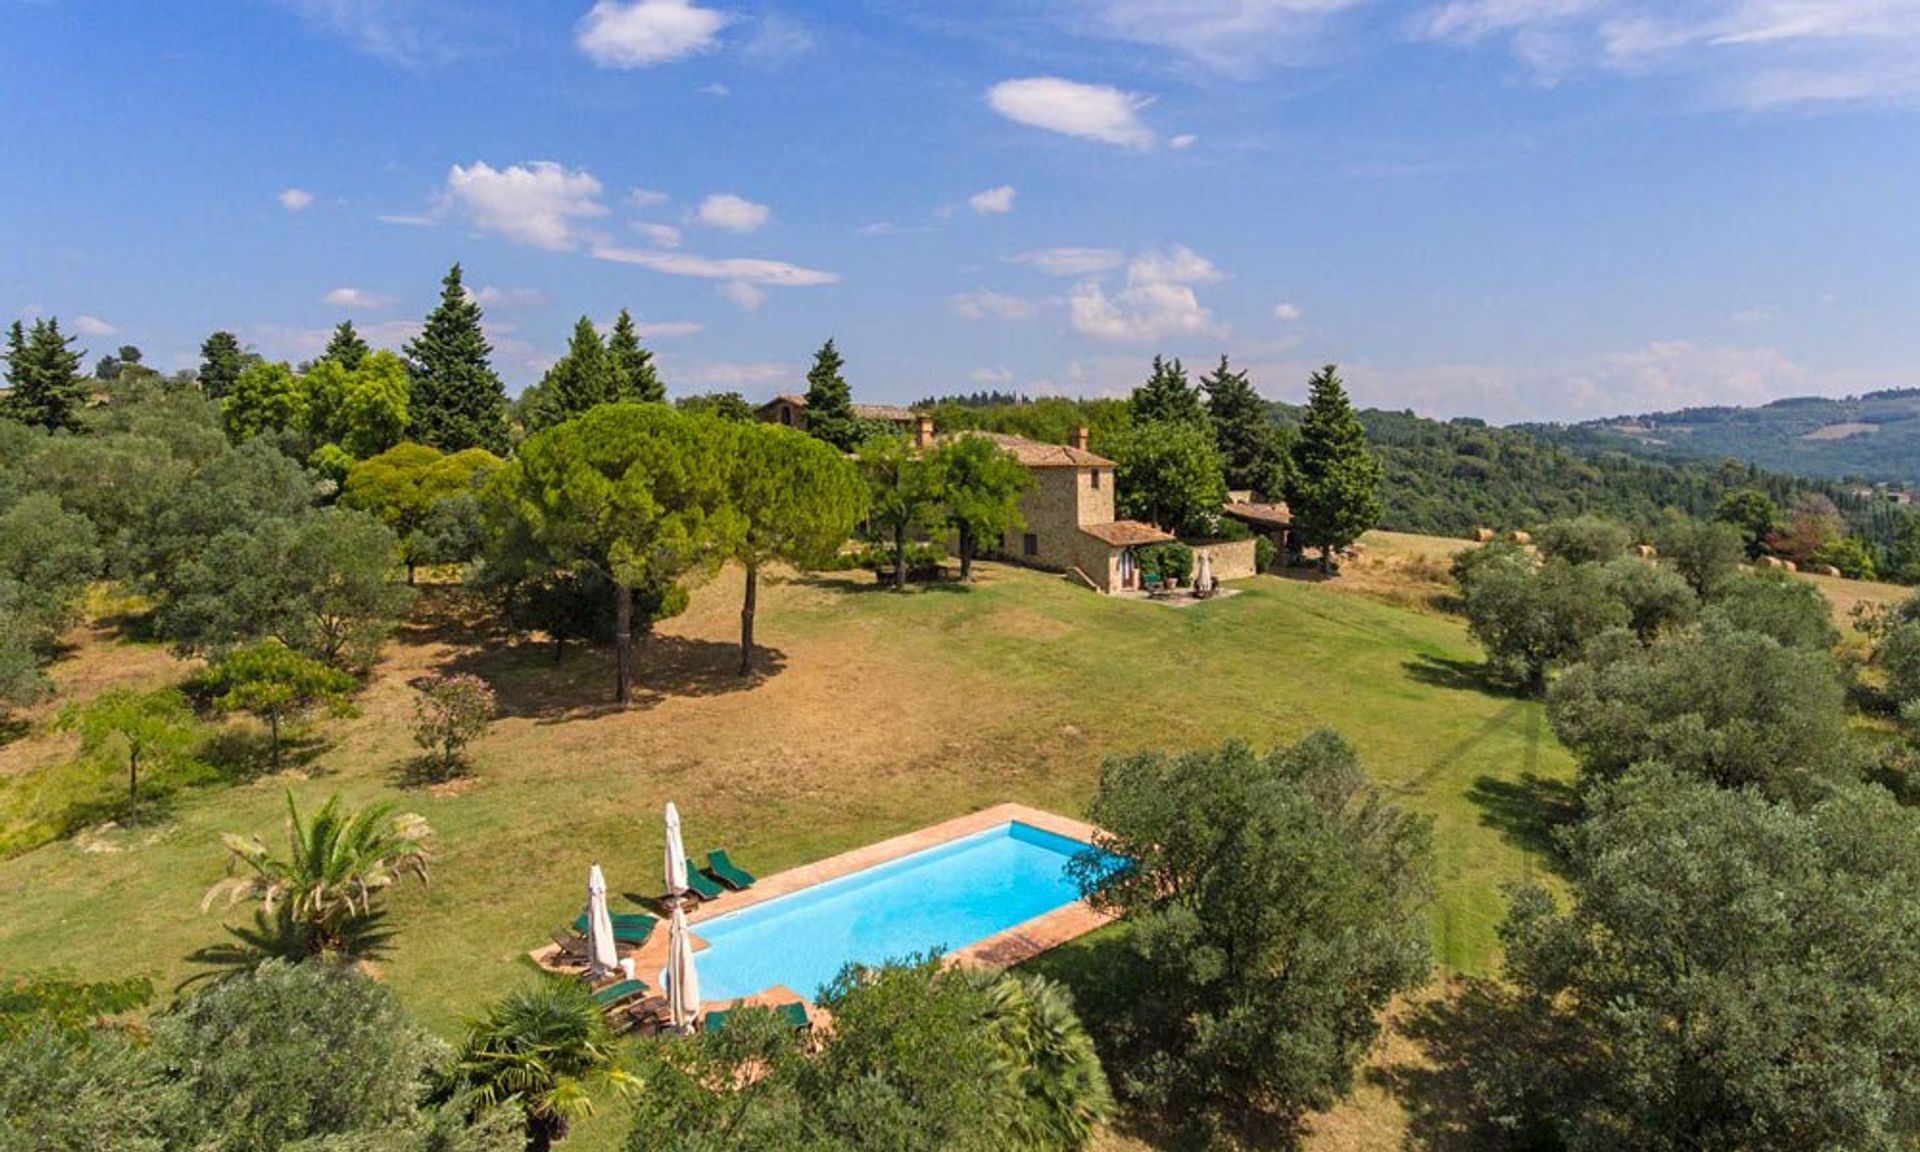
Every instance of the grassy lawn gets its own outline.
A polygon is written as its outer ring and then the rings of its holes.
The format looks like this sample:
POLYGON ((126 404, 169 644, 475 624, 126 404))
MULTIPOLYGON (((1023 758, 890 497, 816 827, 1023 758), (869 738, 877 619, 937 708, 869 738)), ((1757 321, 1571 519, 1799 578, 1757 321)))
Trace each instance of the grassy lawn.
MULTIPOLYGON (((0 972, 55 971, 86 978, 146 973, 166 988, 198 971, 189 954, 222 938, 219 914, 199 912, 199 895, 223 874, 221 831, 279 834, 283 787, 308 805, 337 790, 357 803, 383 797, 425 815, 438 833, 432 887, 408 887, 392 903, 397 937, 380 970, 418 1015, 451 1038, 461 1019, 524 976, 524 956, 579 907, 587 864, 600 861, 616 891, 658 889, 661 804, 678 801, 692 849, 720 846, 764 874, 1009 799, 1077 815, 1091 796, 1102 756, 1147 747, 1183 748, 1238 737, 1263 747, 1329 724, 1355 742, 1371 775, 1401 804, 1435 819, 1440 891, 1432 932, 1446 973, 1485 973, 1493 965, 1502 887, 1542 867, 1540 814, 1572 772, 1537 704, 1488 689, 1474 677, 1479 655, 1455 620, 1314 584, 1260 577, 1230 598, 1183 610, 1100 598, 1047 575, 987 564, 976 586, 890 595, 859 576, 776 583, 763 591, 760 638, 773 649, 759 678, 734 676, 739 579, 729 574, 697 593, 688 615, 665 624, 642 656, 642 699, 628 712, 605 708, 612 676, 606 655, 578 650, 556 665, 545 646, 485 647, 461 624, 451 598, 430 596, 361 699, 360 715, 321 726, 329 746, 296 774, 194 795, 156 826, 53 844, 0 863, 0 972), (505 715, 479 745, 473 777, 430 789, 405 787, 412 677, 434 668, 479 671, 497 686, 505 715)), ((102 641, 80 649, 70 683, 111 684, 118 666, 151 676, 154 649, 102 641)), ((54 738, 37 732, 0 749, 0 788, 16 786, 54 738)), ((588 1125, 572 1147, 608 1147, 618 1131, 613 1121, 588 1125)))

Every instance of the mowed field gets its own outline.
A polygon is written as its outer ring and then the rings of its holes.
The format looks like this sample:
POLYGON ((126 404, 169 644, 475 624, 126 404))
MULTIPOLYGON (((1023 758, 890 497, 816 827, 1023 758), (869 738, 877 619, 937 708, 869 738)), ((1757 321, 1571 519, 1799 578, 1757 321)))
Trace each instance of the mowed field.
MULTIPOLYGON (((1397 803, 1433 818, 1439 865, 1432 929, 1441 977, 1492 972, 1506 885, 1550 869, 1547 823, 1568 799, 1571 760, 1550 735, 1541 706, 1481 681, 1478 652, 1458 621, 1430 609, 1443 542, 1375 535, 1368 557, 1332 583, 1263 577, 1237 585, 1238 595, 1184 609, 1097 597, 1050 575, 984 564, 977 583, 890 594, 862 574, 776 580, 762 591, 760 675, 735 676, 740 577, 729 572, 696 592, 688 614, 663 624, 641 655, 641 699, 629 710, 610 709, 611 663, 607 653, 502 643, 476 630, 453 589, 431 589, 360 698, 358 716, 316 724, 320 750, 294 772, 190 795, 152 826, 88 834, 0 862, 0 971, 94 978, 146 974, 164 991, 204 970, 190 955, 224 939, 221 912, 201 912, 200 895, 224 874, 221 832, 281 834, 285 790, 306 807, 337 791, 356 804, 382 799, 425 815, 436 832, 432 885, 403 887, 391 902, 395 939, 376 969, 422 1019, 451 1040, 465 1018, 528 974, 526 955, 580 907, 587 865, 602 864, 616 893, 659 890, 661 806, 677 801, 693 851, 725 845, 746 866, 769 873, 1007 800, 1077 816, 1092 796, 1103 757, 1145 748, 1186 749, 1238 737, 1262 748, 1331 725, 1356 745, 1371 776, 1397 803), (474 749, 472 776, 442 786, 409 787, 411 680, 431 670, 477 671, 497 687, 503 715, 474 749)), ((69 701, 123 681, 149 685, 180 669, 158 649, 95 628, 57 672, 69 701)), ((1396 1105, 1372 1085, 1323 1127, 1322 1147, 1372 1147, 1398 1128, 1396 1105)), ((71 748, 41 712, 32 731, 0 747, 0 788, 21 788, 71 748)), ((619 1129, 615 1117, 583 1126, 572 1147, 612 1147, 619 1129)))

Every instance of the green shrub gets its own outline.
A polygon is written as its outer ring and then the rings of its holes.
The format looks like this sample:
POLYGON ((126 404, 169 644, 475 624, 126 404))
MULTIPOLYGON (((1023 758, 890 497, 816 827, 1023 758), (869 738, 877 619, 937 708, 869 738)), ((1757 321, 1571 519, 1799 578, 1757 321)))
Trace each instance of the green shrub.
POLYGON ((1144 546, 1138 549, 1136 555, 1143 576, 1155 578, 1162 582, 1183 581, 1188 580, 1193 568, 1193 551, 1187 544, 1176 541, 1144 546))
POLYGON ((1256 571, 1261 572, 1267 572, 1273 568, 1278 550, 1270 537, 1264 534, 1256 538, 1256 571))

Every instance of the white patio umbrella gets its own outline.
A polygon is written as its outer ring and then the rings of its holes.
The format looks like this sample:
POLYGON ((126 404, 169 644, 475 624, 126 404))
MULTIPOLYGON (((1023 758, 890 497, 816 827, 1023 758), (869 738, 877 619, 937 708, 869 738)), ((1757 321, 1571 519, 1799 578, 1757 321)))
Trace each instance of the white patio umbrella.
POLYGON ((680 818, 676 807, 670 800, 665 806, 665 822, 666 834, 664 854, 664 867, 668 897, 676 901, 683 897, 688 888, 687 859, 682 838, 680 818))
POLYGON ((607 975, 617 968, 619 962, 607 897, 607 887, 601 867, 596 862, 590 869, 588 888, 588 924, 589 966, 591 974, 597 977, 607 975))
POLYGON ((1195 576, 1195 588, 1204 592, 1210 587, 1212 574, 1211 553, 1203 551, 1199 553, 1195 576))
POLYGON ((700 997, 698 975, 695 966, 693 944, 683 910, 676 904, 671 914, 669 934, 669 951, 665 979, 671 1017, 674 1027, 683 1032, 690 1032, 700 1009, 700 997))

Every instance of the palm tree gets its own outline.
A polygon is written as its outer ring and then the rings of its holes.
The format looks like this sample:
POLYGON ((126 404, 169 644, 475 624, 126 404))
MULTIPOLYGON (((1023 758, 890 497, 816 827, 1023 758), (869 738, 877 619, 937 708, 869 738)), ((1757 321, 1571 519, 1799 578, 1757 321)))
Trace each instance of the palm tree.
POLYGON ((593 1089, 607 1083, 624 1092, 639 1082, 618 1064, 618 1048, 602 1011, 583 982, 563 977, 542 977, 538 982, 512 993, 491 1006, 484 1017, 470 1022, 465 1043, 453 1070, 451 1088, 483 1109, 517 1104, 525 1114, 529 1152, 546 1152, 554 1142, 566 1138, 572 1120, 593 1114, 593 1089))
POLYGON ((394 815, 390 805, 376 804, 355 812, 344 809, 339 795, 331 796, 310 820, 303 820, 290 791, 287 795, 287 855, 276 857, 260 838, 228 834, 222 837, 230 852, 229 870, 247 869, 213 886, 202 901, 203 911, 224 894, 229 907, 243 899, 258 900, 267 919, 274 919, 277 909, 298 928, 306 954, 355 955, 355 943, 367 935, 359 929, 377 918, 374 897, 410 873, 427 883, 430 855, 423 842, 432 832, 423 817, 410 813, 394 815))
POLYGON ((1070 994, 1062 985, 1037 975, 981 976, 988 1002, 985 1019, 998 1038, 1022 1099, 1011 1128, 1019 1147, 1034 1149, 1078 1149, 1089 1143, 1095 1126, 1113 1116, 1114 1100, 1096 1051, 1074 1010, 1070 994))

